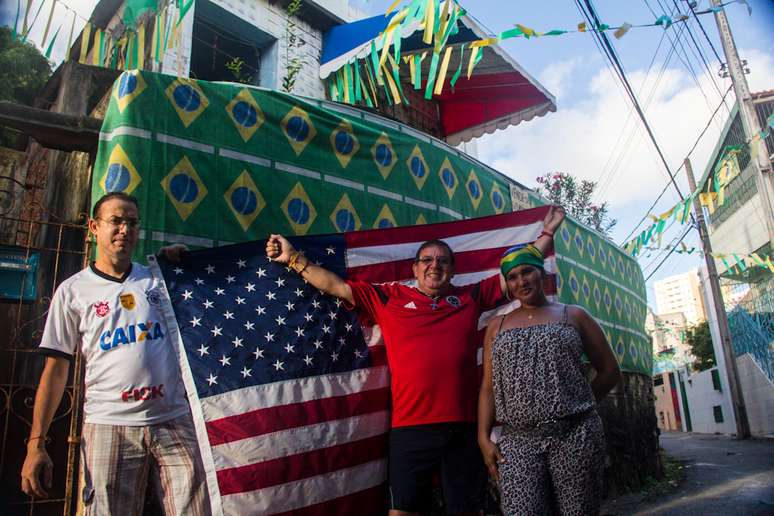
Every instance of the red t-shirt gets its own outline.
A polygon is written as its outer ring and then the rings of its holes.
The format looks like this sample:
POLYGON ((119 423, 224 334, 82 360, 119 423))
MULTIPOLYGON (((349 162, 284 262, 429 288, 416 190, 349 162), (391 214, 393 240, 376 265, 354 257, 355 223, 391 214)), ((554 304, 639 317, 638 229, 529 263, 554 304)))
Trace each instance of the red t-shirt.
POLYGON ((505 300, 501 290, 499 276, 495 275, 476 284, 453 288, 435 302, 415 289, 398 283, 374 284, 356 281, 349 281, 357 309, 380 325, 386 348, 391 377, 392 405, 392 427, 451 422, 471 422, 476 420, 476 407, 478 388, 476 332, 480 314, 505 300))

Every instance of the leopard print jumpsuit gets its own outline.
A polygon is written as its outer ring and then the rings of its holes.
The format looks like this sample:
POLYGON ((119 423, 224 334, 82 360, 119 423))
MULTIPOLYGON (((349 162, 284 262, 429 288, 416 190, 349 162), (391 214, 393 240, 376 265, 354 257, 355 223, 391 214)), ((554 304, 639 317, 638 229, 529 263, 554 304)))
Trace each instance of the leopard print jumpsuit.
POLYGON ((579 333, 567 320, 567 309, 565 305, 563 321, 505 330, 497 334, 492 345, 492 364, 496 419, 504 425, 498 444, 505 461, 499 466, 502 509, 505 515, 539 515, 557 512, 563 515, 586 515, 599 513, 602 496, 603 471, 606 453, 602 423, 596 410, 594 397, 581 362, 583 346, 579 333))

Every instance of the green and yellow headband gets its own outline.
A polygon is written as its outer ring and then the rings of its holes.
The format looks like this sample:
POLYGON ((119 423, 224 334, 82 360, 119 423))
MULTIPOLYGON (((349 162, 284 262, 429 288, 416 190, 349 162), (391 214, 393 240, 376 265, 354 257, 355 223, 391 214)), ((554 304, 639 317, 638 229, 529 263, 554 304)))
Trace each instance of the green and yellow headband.
POLYGON ((519 244, 507 250, 503 255, 500 262, 501 273, 506 276, 510 270, 520 265, 528 264, 544 269, 544 258, 541 251, 531 244, 519 244))

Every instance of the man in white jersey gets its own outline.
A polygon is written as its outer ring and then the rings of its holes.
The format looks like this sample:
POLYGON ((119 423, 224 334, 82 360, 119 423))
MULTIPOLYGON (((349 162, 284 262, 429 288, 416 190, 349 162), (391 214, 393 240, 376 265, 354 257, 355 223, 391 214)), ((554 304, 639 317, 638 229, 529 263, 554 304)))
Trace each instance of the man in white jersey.
POLYGON ((23 492, 36 497, 46 497, 51 486, 52 462, 45 448, 49 426, 62 397, 69 371, 69 362, 79 345, 85 361, 85 390, 84 421, 81 444, 84 480, 83 497, 86 514, 141 514, 148 477, 153 478, 165 514, 196 515, 209 513, 209 504, 201 459, 175 352, 162 315, 161 304, 169 302, 160 285, 147 268, 130 260, 139 232, 138 202, 135 198, 118 191, 104 196, 95 204, 88 229, 96 236, 97 259, 87 268, 67 279, 55 291, 39 350, 47 356, 36 397, 27 454, 21 473, 23 492))

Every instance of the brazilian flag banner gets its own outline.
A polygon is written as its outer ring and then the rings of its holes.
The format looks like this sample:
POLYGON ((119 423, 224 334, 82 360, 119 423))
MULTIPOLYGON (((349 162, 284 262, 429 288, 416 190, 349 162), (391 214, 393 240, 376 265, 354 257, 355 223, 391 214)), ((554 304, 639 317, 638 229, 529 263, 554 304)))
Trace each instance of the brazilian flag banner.
MULTIPOLYGON (((92 200, 110 191, 122 191, 138 197, 141 205, 141 240, 136 253, 137 259, 177 241, 195 249, 265 238, 270 232, 291 235, 320 234, 441 222, 498 214, 515 209, 511 199, 519 199, 518 209, 543 204, 534 193, 447 144, 405 125, 355 108, 234 83, 213 83, 136 70, 124 72, 115 82, 100 136, 100 143, 93 175, 92 200)), ((644 331, 646 296, 642 272, 635 261, 597 233, 568 219, 555 238, 559 276, 559 300, 585 306, 601 323, 624 370, 651 374, 650 341, 644 331)))

